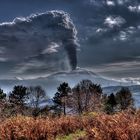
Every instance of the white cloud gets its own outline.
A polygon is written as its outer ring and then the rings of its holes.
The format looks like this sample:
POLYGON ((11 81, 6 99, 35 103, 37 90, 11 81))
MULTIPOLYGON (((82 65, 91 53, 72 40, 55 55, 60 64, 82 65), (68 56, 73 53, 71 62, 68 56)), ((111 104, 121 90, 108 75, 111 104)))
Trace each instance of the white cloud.
POLYGON ((6 58, 0 57, 0 62, 4 62, 8 61, 8 58, 6 58))
POLYGON ((120 27, 126 22, 125 19, 119 16, 117 17, 109 16, 105 18, 104 24, 105 24, 109 27, 111 28, 116 27, 120 27))
POLYGON ((42 51, 42 54, 46 54, 57 53, 60 46, 59 44, 52 42, 47 48, 42 51))
POLYGON ((121 81, 124 82, 130 83, 133 84, 140 85, 140 77, 136 78, 130 77, 126 77, 128 78, 121 78, 121 81))
POLYGON ((21 81, 24 80, 23 78, 19 77, 16 77, 14 78, 21 81))
POLYGON ((128 6, 128 9, 132 12, 138 12, 139 14, 140 10, 140 5, 136 6, 128 6))
POLYGON ((114 1, 108 0, 106 2, 106 4, 109 6, 115 6, 115 5, 114 1))
POLYGON ((123 31, 121 31, 120 34, 120 40, 125 41, 126 41, 128 37, 127 38, 127 33, 123 31))

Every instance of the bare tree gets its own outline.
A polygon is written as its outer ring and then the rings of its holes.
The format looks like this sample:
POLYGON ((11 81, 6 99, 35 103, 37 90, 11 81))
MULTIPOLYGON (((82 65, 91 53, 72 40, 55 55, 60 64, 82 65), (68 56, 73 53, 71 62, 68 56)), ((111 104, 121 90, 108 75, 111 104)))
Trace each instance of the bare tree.
POLYGON ((102 90, 100 86, 101 85, 98 85, 91 82, 93 81, 87 80, 82 80, 80 83, 75 86, 72 90, 73 91, 72 96, 73 100, 72 98, 73 109, 79 113, 80 114, 84 112, 87 112, 92 111, 96 109, 96 107, 99 107, 101 100, 102 90))
POLYGON ((71 104, 73 105, 71 105, 73 109, 74 112, 78 112, 79 115, 83 113, 83 105, 82 100, 83 96, 82 98, 83 95, 80 88, 80 85, 79 84, 72 89, 72 93, 73 93, 71 97, 72 97, 71 104))
POLYGON ((42 88, 41 86, 36 86, 34 87, 32 86, 27 89, 28 93, 29 101, 30 106, 33 108, 33 113, 32 114, 33 116, 37 116, 41 110, 40 107, 40 105, 41 101, 42 101, 48 98, 47 97, 47 96, 45 92, 42 88))

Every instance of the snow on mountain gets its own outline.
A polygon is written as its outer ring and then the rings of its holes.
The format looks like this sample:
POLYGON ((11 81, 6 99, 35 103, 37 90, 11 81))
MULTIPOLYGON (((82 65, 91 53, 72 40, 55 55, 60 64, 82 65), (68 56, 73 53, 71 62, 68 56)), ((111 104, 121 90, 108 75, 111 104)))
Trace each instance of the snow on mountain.
POLYGON ((84 69, 79 68, 79 69, 74 70, 69 72, 61 72, 55 73, 46 77, 41 77, 34 79, 27 79, 19 78, 19 77, 14 79, 6 80, 0 80, 0 87, 4 89, 6 91, 10 91, 14 85, 21 85, 30 86, 41 85, 46 91, 49 96, 53 96, 56 91, 57 87, 63 82, 68 82, 71 87, 75 86, 77 83, 84 79, 88 79, 94 82, 95 83, 99 84, 103 87, 110 86, 108 85, 116 86, 114 85, 119 85, 119 82, 108 79, 101 76, 91 71, 84 69))

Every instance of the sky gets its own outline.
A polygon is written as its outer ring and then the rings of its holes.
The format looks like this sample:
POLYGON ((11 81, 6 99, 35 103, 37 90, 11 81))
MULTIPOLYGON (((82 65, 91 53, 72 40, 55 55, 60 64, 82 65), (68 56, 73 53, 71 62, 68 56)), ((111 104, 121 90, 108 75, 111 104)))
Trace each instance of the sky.
POLYGON ((139 73, 140 69, 140 1, 138 0, 66 0, 2 0, 0 2, 0 75, 1 79, 14 78, 14 77, 29 78, 44 76, 60 71, 68 71, 77 67, 81 67, 102 75, 116 79, 128 80, 129 79, 140 80, 139 73))

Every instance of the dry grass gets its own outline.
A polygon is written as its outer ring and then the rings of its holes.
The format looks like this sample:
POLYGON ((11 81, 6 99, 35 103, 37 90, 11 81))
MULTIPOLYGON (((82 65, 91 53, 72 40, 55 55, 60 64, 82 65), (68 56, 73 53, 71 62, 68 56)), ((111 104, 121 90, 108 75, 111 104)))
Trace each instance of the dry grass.
POLYGON ((51 140, 55 139, 56 136, 60 135, 64 135, 75 132, 77 129, 81 129, 84 127, 79 119, 80 118, 72 117, 64 117, 52 119, 50 118, 39 118, 35 119, 31 117, 28 117, 18 116, 16 117, 11 118, 4 120, 6 121, 1 122, 0 127, 0 140, 7 140, 20 139, 25 140, 23 139, 32 140, 51 140))
POLYGON ((92 140, 93 138, 97 140, 140 140, 140 113, 136 112, 138 113, 133 114, 129 112, 123 112, 110 116, 112 115, 101 115, 97 116, 95 120, 94 119, 94 124, 92 121, 92 125, 89 125, 86 130, 87 130, 87 136, 88 140, 92 140))
POLYGON ((18 116, 7 119, 6 119, 0 123, 0 140, 54 140, 59 136, 64 136, 63 139, 67 135, 75 133, 77 131, 82 131, 87 135, 85 135, 80 138, 79 137, 76 139, 91 140, 140 140, 140 112, 135 112, 125 111, 127 112, 123 112, 113 115, 107 115, 102 113, 98 114, 95 113, 88 115, 80 117, 75 116, 71 116, 56 118, 39 118, 35 119, 31 117, 18 116))

